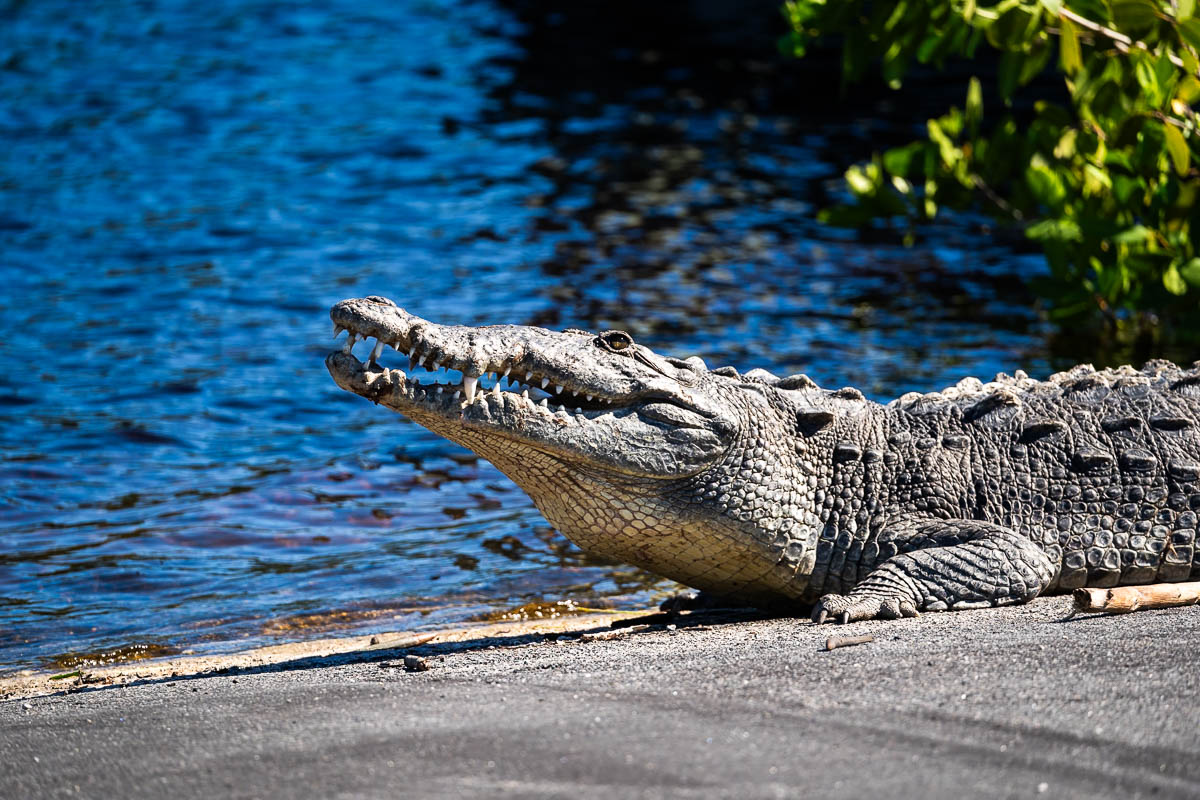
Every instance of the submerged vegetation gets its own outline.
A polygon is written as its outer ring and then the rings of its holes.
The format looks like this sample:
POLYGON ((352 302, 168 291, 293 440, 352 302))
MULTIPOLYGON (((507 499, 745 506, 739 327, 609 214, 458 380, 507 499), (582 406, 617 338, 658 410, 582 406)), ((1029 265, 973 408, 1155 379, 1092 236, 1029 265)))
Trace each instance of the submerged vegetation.
POLYGON ((970 58, 996 50, 994 90, 1005 109, 985 115, 983 82, 971 75, 962 88, 965 104, 927 122, 926 138, 879 153, 844 174, 852 202, 822 211, 824 221, 845 226, 898 225, 911 243, 915 226, 947 209, 982 211, 1021 230, 1044 249, 1049 274, 1033 288, 1049 302, 1051 317, 1065 324, 1097 323, 1121 340, 1159 338, 1166 327, 1174 338, 1195 339, 1200 315, 1200 253, 1193 233, 1200 225, 1196 99, 1200 97, 1200 25, 1195 0, 1009 0, 989 6, 974 0, 902 0, 894 4, 861 0, 788 0, 783 8, 792 30, 782 43, 787 52, 800 58, 817 38, 835 37, 840 41, 844 84, 859 82, 876 63, 889 86, 898 89, 913 63, 941 68, 954 57, 970 58))

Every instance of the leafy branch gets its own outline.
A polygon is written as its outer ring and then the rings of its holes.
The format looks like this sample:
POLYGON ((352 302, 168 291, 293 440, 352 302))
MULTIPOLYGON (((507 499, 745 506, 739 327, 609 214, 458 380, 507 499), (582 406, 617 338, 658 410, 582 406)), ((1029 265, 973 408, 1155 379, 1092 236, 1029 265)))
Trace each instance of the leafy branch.
POLYGON ((824 210, 821 217, 834 225, 865 226, 882 219, 903 226, 912 242, 916 226, 946 209, 978 208, 1020 229, 1045 250, 1050 276, 1035 286, 1051 303, 1051 315, 1064 320, 1096 315, 1119 324, 1156 315, 1183 319, 1200 315, 1200 258, 1191 232, 1200 225, 1199 118, 1193 107, 1200 95, 1200 21, 1194 17, 1196 0, 1070 0, 1005 0, 985 7, 974 0, 900 0, 891 4, 866 0, 788 0, 783 9, 793 31, 782 47, 799 58, 818 37, 840 35, 844 83, 859 81, 872 64, 898 90, 912 62, 941 67, 949 58, 972 58, 982 46, 997 51, 996 90, 1006 109, 984 123, 983 92, 978 76, 967 81, 964 105, 926 123, 926 138, 879 154, 845 172, 853 202, 824 210), (1059 73, 1070 98, 1068 108, 1040 98, 1019 120, 1008 110, 1016 94, 1049 70, 1059 73))

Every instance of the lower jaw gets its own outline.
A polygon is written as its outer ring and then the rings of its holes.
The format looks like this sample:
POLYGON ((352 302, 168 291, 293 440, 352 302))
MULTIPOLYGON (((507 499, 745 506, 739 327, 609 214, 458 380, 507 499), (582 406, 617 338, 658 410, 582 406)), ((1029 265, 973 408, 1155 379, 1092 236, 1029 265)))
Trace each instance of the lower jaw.
POLYGON ((543 424, 550 423, 559 428, 572 424, 587 424, 579 420, 570 421, 563 411, 552 412, 547 407, 532 403, 511 392, 478 391, 469 404, 460 393, 446 387, 429 386, 403 380, 401 371, 382 368, 369 368, 353 356, 338 352, 327 356, 326 365, 336 383, 345 390, 404 415, 420 425, 474 452, 504 469, 492 443, 502 440, 511 441, 556 461, 560 460, 551 450, 539 445, 536 438, 523 432, 523 417, 543 424))

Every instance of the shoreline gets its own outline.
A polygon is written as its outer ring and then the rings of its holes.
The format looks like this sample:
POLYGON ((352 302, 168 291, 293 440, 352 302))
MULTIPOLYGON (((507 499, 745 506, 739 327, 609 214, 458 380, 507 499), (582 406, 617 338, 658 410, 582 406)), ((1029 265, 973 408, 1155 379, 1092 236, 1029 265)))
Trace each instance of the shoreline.
POLYGON ((326 666, 383 659, 388 652, 435 644, 440 645, 468 644, 491 639, 528 639, 530 643, 544 637, 593 629, 610 629, 613 624, 634 617, 657 614, 657 608, 616 612, 593 612, 543 619, 496 622, 418 631, 395 631, 344 637, 331 637, 267 645, 222 654, 170 656, 65 671, 27 668, 0 677, 0 702, 62 694, 93 688, 125 686, 177 677, 198 677, 245 669, 285 669, 294 662, 322 663, 326 666))

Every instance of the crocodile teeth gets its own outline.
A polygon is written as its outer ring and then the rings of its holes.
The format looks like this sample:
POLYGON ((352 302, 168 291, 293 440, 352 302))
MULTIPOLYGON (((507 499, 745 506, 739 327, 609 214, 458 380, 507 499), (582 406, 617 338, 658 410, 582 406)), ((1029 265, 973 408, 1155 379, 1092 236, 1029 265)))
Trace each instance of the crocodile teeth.
POLYGON ((357 340, 357 334, 351 332, 343 346, 342 352, 346 354, 351 354, 353 346, 357 340))
POLYGON ((409 363, 409 367, 410 371, 414 371, 419 362, 415 350, 410 354, 409 363))
POLYGON ((532 381, 534 374, 532 371, 528 371, 530 372, 527 372, 525 378, 526 382, 532 381))
POLYGON ((542 398, 539 404, 541 407, 549 409, 548 408, 548 399, 546 398, 542 398))
POLYGON ((559 385, 555 385, 555 391, 557 394, 561 394, 563 390, 563 386, 559 385))
POLYGON ((544 389, 548 386, 550 382, 548 378, 543 378, 542 382, 541 383, 541 388, 544 389))
POLYGON ((345 330, 342 326, 335 323, 334 328, 333 338, 337 338, 340 333, 345 330))
POLYGON ((384 344, 381 340, 377 340, 375 345, 372 350, 368 359, 368 365, 374 364, 381 355, 384 348, 384 344))
POLYGON ((463 382, 463 389, 466 401, 468 403, 472 402, 476 393, 478 382, 478 376, 464 375, 463 382))
POLYGON ((526 389, 522 391, 521 396, 526 400, 530 400, 529 396, 528 389, 526 389))
POLYGON ((457 390, 456 390, 452 396, 453 401, 454 400, 458 400, 461 396, 461 392, 457 390))
POLYGON ((587 396, 586 394, 586 400, 590 402, 591 401, 593 400, 593 395, 588 394, 587 396))
POLYGON ((492 386, 491 393, 494 397, 499 397, 501 392, 501 386, 499 380, 492 386))
POLYGON ((573 411, 577 414, 581 414, 583 413, 581 408, 577 407, 573 411))
POLYGON ((511 370, 511 367, 504 369, 502 376, 504 378, 508 378, 510 374, 511 370))

